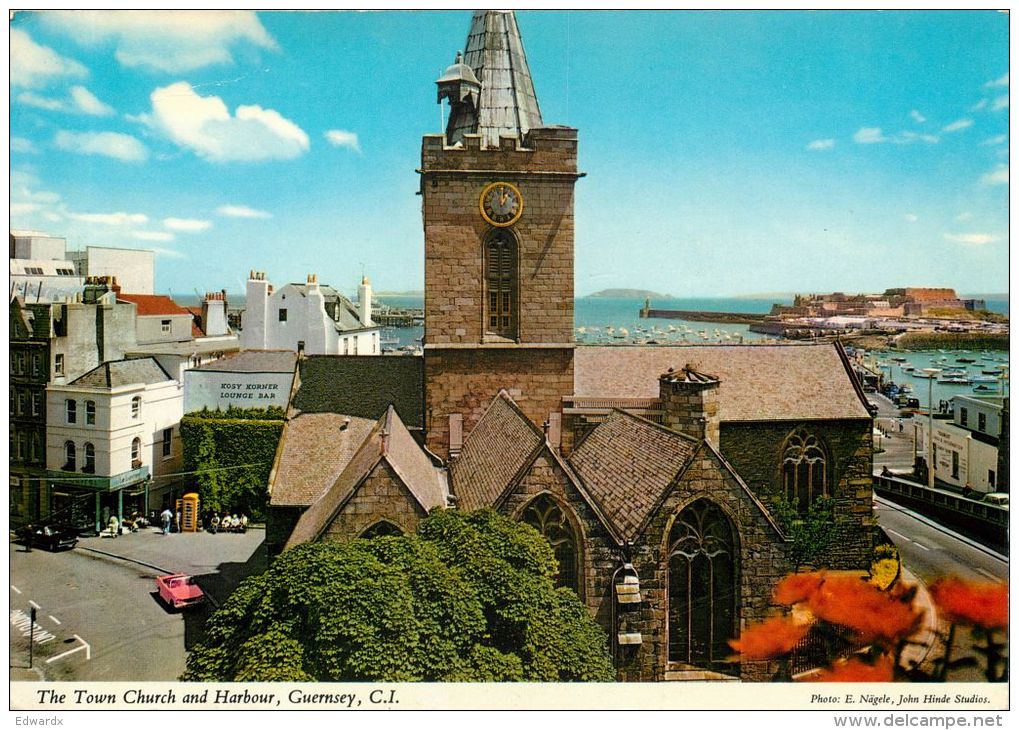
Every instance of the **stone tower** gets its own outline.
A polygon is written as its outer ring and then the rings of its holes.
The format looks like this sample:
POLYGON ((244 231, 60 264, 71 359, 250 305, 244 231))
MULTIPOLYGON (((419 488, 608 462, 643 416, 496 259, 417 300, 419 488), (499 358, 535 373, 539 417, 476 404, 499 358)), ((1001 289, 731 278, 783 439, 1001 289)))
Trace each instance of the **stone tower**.
POLYGON ((574 186, 578 178, 576 129, 543 125, 515 16, 512 12, 479 11, 473 17, 465 51, 437 82, 439 104, 448 99, 451 113, 445 134, 425 135, 422 145, 421 178, 425 248, 425 415, 428 447, 443 457, 449 454, 450 428, 468 434, 497 393, 504 388, 530 419, 540 426, 561 410, 561 398, 573 392, 574 186))

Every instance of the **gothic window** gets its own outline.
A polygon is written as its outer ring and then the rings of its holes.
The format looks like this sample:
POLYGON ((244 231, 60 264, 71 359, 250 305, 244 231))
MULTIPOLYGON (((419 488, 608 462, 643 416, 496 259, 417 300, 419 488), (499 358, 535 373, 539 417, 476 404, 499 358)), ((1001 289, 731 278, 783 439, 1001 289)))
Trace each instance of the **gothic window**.
POLYGON ((532 526, 548 540, 552 547, 559 566, 559 572, 556 578, 557 586, 568 587, 580 596, 578 536, 560 506, 547 495, 541 495, 532 502, 522 514, 521 521, 532 526))
POLYGON ((513 237, 508 231, 496 230, 485 243, 486 317, 486 332, 510 338, 516 338, 516 321, 515 310, 516 306, 517 276, 516 247, 513 237))
POLYGON ((398 537, 403 535, 403 531, 395 525, 387 521, 383 520, 372 525, 361 534, 361 538, 368 539, 379 537, 393 536, 398 537))
POLYGON ((788 437, 782 455, 782 473, 783 487, 786 498, 800 513, 805 513, 813 501, 825 495, 827 490, 827 461, 823 447, 817 437, 798 431, 788 437))
POLYGON ((728 672, 733 666, 726 660, 733 653, 727 641, 736 637, 738 595, 735 569, 737 552, 733 526, 718 506, 706 499, 698 499, 678 515, 669 536, 668 568, 669 574, 668 616, 669 662, 728 672))

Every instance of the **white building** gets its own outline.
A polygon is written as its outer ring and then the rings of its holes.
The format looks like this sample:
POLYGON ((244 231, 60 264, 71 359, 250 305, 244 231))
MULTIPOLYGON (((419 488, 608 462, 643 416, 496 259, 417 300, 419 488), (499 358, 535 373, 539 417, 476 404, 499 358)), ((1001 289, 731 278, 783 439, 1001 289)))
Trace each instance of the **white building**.
POLYGON ((153 358, 107 362, 69 383, 47 386, 46 467, 52 491, 52 509, 61 521, 104 528, 110 514, 116 514, 120 518, 136 510, 143 514, 169 503, 173 488, 179 485, 182 456, 179 425, 183 412, 183 393, 181 385, 164 371, 153 358))
POLYGON ((252 271, 247 283, 245 308, 240 343, 242 350, 301 350, 308 355, 381 355, 381 330, 371 319, 371 287, 367 277, 362 279, 357 306, 332 287, 319 285, 316 275, 310 274, 306 284, 288 284, 276 291, 266 279, 265 273, 252 271))
MULTIPOLYGON (((932 451, 936 480, 961 489, 968 488, 981 493, 996 492, 999 481, 998 449, 1001 432, 1002 401, 1000 397, 988 396, 954 396, 952 400, 952 420, 934 419, 932 451)), ((920 417, 914 425, 917 430, 917 452, 926 461, 929 457, 927 437, 928 420, 920 417)))
POLYGON ((196 368, 186 370, 184 374, 184 413, 204 410, 226 410, 230 408, 261 408, 274 407, 287 408, 295 374, 297 355, 293 350, 270 351, 246 350, 196 368))
POLYGON ((153 294, 155 286, 155 252, 151 250, 88 246, 84 251, 73 251, 68 253, 67 258, 73 261, 80 277, 115 276, 123 292, 134 294, 153 294))

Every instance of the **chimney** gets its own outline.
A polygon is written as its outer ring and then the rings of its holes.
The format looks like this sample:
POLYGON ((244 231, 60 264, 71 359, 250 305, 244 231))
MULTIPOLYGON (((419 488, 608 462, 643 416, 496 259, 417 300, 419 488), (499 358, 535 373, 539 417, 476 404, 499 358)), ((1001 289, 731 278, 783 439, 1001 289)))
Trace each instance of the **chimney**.
POLYGON ((696 438, 707 440, 717 447, 719 442, 718 389, 720 382, 717 377, 698 372, 694 365, 688 364, 678 372, 671 369, 660 377, 660 398, 664 415, 663 424, 669 428, 696 438))
POLYGON ((358 309, 362 326, 367 327, 374 326, 371 319, 372 301, 372 290, 368 276, 363 276, 361 284, 358 293, 358 309))
POLYGON ((223 336, 229 333, 226 309, 226 293, 223 291, 207 293, 202 303, 201 328, 206 336, 223 336))

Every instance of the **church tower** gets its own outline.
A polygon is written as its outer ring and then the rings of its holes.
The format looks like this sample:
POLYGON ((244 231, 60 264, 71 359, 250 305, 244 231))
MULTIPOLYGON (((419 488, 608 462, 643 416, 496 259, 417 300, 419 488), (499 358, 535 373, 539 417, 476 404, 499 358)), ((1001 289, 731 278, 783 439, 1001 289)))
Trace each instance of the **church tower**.
POLYGON ((425 411, 428 448, 445 457, 471 429, 500 390, 505 389, 528 417, 538 425, 558 421, 563 396, 573 393, 574 257, 574 188, 577 178, 577 131, 571 127, 544 126, 514 12, 478 11, 473 16, 465 50, 437 82, 439 104, 448 99, 450 110, 446 133, 424 136, 420 171, 425 243, 425 411))

